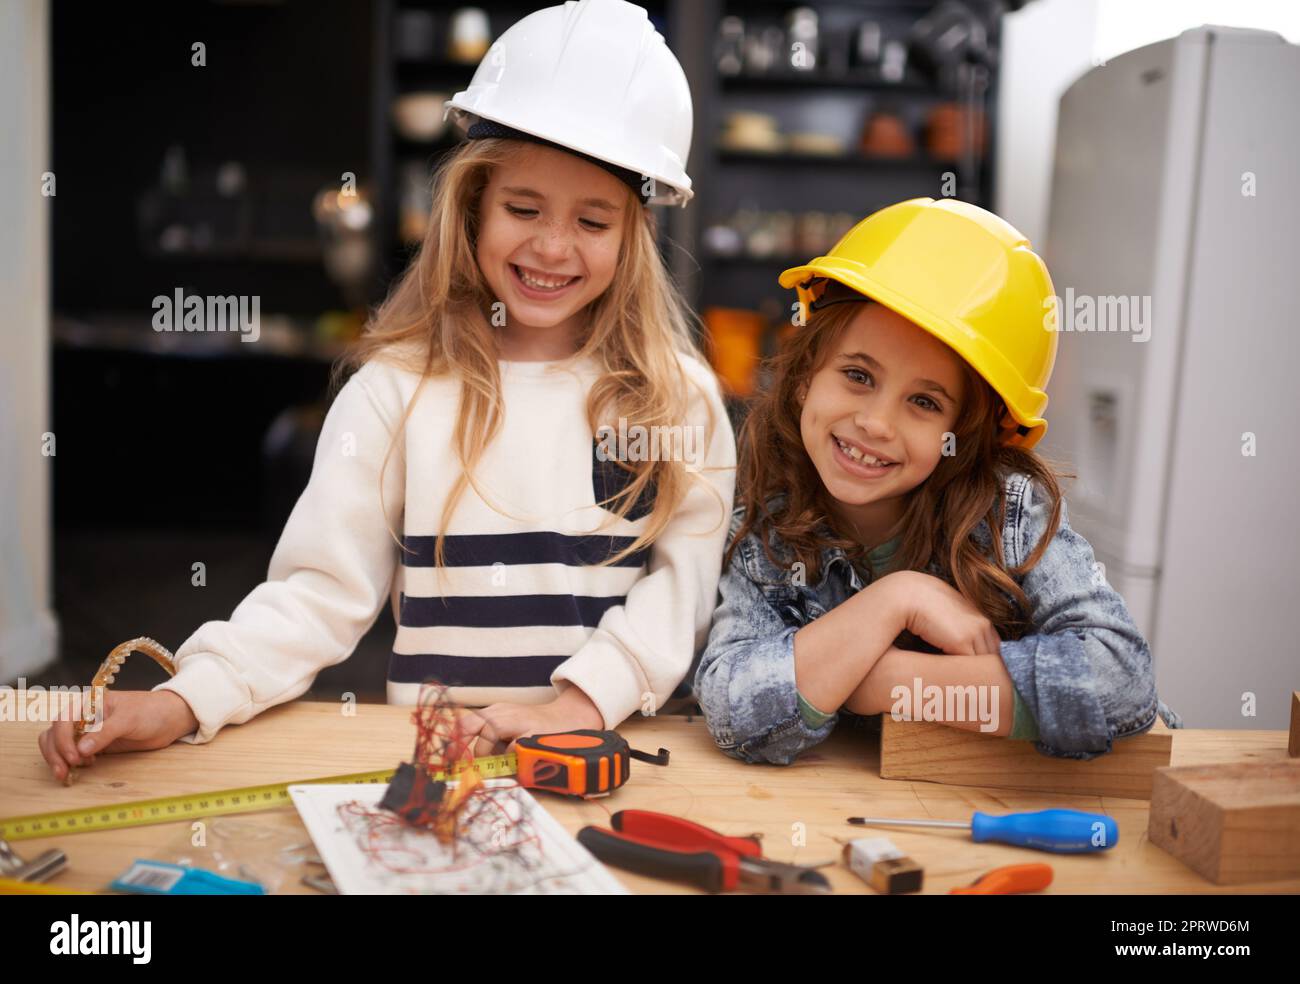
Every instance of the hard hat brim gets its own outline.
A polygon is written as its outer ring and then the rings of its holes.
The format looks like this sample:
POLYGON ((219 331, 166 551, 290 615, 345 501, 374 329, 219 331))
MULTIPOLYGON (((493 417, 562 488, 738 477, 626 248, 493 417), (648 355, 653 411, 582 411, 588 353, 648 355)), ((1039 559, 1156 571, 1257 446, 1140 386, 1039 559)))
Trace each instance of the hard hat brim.
MULTIPOLYGON (((444 118, 450 116, 453 124, 463 135, 476 120, 488 120, 520 131, 538 139, 564 148, 578 154, 597 158, 615 166, 642 173, 643 169, 603 150, 581 146, 560 134, 540 132, 523 121, 515 120, 508 113, 487 114, 458 105, 456 100, 465 93, 458 93, 444 104, 444 118)), ((645 174, 656 182, 656 187, 669 189, 668 193, 659 193, 648 200, 647 205, 684 205, 694 197, 689 178, 684 176, 680 181, 672 181, 660 175, 645 174)))
POLYGON ((1007 427, 1005 442, 1030 449, 1046 434, 1047 422, 1040 414, 1047 404, 1046 391, 1025 385, 1003 354, 969 329, 924 307, 873 279, 856 261, 830 256, 819 256, 807 264, 785 270, 778 277, 783 288, 795 288, 801 301, 811 301, 805 284, 814 278, 825 277, 839 282, 905 317, 945 344, 976 370, 1003 399, 1016 424, 1007 427))

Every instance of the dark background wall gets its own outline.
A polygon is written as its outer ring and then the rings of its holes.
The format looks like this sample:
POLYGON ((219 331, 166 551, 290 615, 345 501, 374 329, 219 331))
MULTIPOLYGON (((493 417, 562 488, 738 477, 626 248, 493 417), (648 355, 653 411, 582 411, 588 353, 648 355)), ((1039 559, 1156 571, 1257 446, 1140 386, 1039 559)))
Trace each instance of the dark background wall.
POLYGON ((363 0, 291 0, 275 3, 145 2, 122 5, 62 1, 53 3, 53 159, 58 188, 53 215, 53 298, 56 311, 148 310, 151 297, 176 285, 200 294, 260 294, 263 310, 315 312, 338 293, 308 248, 315 235, 310 216, 311 195, 349 169, 363 179, 368 173, 372 4, 363 0), (299 252, 190 261, 153 255, 145 249, 137 222, 143 194, 157 185, 165 151, 177 143, 185 148, 192 180, 210 185, 217 166, 233 160, 244 165, 257 228, 266 243, 299 243, 299 252), (206 68, 191 66, 193 42, 206 44, 206 68))

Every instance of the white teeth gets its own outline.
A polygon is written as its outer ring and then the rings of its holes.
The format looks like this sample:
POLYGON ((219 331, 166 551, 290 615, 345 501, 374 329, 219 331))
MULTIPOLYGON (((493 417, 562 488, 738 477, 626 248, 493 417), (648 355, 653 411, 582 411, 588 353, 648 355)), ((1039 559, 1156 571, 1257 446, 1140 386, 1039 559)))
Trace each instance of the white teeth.
POLYGON ((853 446, 846 445, 841 439, 835 438, 837 444, 844 452, 855 460, 873 466, 881 466, 893 463, 865 455, 860 449, 853 446))
POLYGON ((529 286, 539 289, 555 289, 568 285, 574 278, 567 278, 556 280, 552 280, 542 279, 529 274, 524 268, 517 266, 515 268, 520 276, 521 280, 529 286))

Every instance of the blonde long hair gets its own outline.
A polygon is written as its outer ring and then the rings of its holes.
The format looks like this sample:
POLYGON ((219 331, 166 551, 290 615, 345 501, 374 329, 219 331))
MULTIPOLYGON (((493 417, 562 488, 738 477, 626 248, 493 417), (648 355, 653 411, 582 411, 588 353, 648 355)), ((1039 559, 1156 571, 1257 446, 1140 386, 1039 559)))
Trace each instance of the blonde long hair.
MULTIPOLYGON (((417 254, 354 344, 334 365, 330 384, 335 391, 350 373, 378 356, 428 378, 454 374, 462 383, 452 443, 462 470, 443 509, 435 547, 435 565, 444 566, 444 535, 457 505, 469 486, 489 502, 473 475, 484 451, 501 430, 503 415, 497 339, 487 314, 496 299, 475 258, 481 199, 493 170, 529 148, 518 140, 493 138, 466 141, 446 157, 436 173, 429 227, 417 254)), ((601 371, 589 394, 586 408, 594 439, 603 415, 612 413, 645 427, 685 425, 692 387, 703 394, 701 386, 687 376, 678 357, 685 355, 701 358, 694 339, 695 319, 671 280, 655 243, 653 219, 629 187, 626 198, 620 254, 611 286, 589 306, 586 330, 572 361, 593 357, 601 371)), ((696 475, 689 474, 683 461, 657 459, 613 464, 636 476, 623 490, 601 503, 622 520, 648 489, 655 500, 644 531, 625 550, 604 559, 600 565, 613 563, 646 547, 660 536, 696 475)), ((717 422, 710 406, 704 447, 709 447, 717 422)), ((401 433, 420 392, 417 388, 396 430, 401 433)), ((385 455, 379 490, 393 449, 396 433, 385 455)), ((725 519, 725 506, 718 495, 720 523, 725 519)), ((402 545, 390 522, 389 533, 402 545)))

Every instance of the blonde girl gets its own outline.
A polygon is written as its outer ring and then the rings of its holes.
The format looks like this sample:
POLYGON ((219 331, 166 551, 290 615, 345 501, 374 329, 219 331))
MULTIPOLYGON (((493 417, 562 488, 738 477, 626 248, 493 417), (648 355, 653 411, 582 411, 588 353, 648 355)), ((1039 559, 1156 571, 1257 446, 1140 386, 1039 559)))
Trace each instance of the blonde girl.
POLYGON ((690 318, 661 261, 650 204, 684 203, 691 193, 684 169, 691 129, 689 93, 681 69, 639 7, 616 0, 587 0, 535 12, 499 38, 468 88, 448 104, 468 138, 439 168, 429 230, 416 257, 339 370, 356 370, 338 392, 324 423, 310 480, 285 527, 267 576, 226 620, 207 622, 177 650, 178 673, 151 692, 109 692, 104 726, 72 748, 70 723, 58 724, 40 737, 44 755, 58 777, 100 752, 160 747, 178 739, 197 744, 307 691, 319 669, 346 659, 391 597, 398 629, 386 675, 389 702, 413 703, 425 679, 448 685, 453 700, 482 710, 462 714, 482 755, 521 735, 581 728, 613 728, 633 712, 652 713, 680 685, 708 631, 733 493, 735 445, 714 376, 696 352, 690 318))

